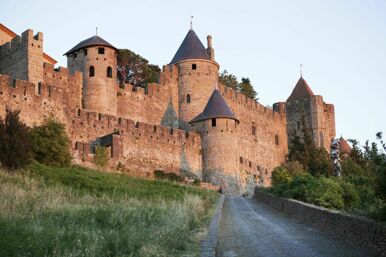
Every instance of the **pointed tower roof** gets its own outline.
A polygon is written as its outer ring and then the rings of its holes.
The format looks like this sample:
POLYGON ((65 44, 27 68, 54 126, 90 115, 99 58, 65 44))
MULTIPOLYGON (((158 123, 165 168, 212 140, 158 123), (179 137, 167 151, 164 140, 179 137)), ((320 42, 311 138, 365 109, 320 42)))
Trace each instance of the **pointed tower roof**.
POLYGON ((303 98, 307 98, 311 96, 314 96, 314 94, 309 86, 302 76, 301 76, 298 81, 290 96, 288 97, 287 101, 291 101, 298 100, 303 98))
POLYGON ((347 141, 341 136, 340 138, 340 142, 339 149, 341 154, 348 154, 348 155, 350 154, 352 149, 351 148, 347 141))
POLYGON ((82 41, 65 53, 64 55, 68 55, 81 49, 86 48, 92 46, 103 46, 112 48, 116 50, 117 50, 115 47, 102 38, 96 35, 82 41))
POLYGON ((179 62, 183 60, 192 59, 201 59, 210 60, 210 58, 204 46, 193 29, 190 29, 180 46, 172 60, 169 64, 173 64, 179 62))
POLYGON ((208 102, 202 113, 201 113, 189 122, 192 123, 209 119, 216 118, 225 118, 232 119, 238 121, 239 121, 236 117, 235 115, 228 105, 225 100, 217 89, 215 89, 212 94, 208 101, 208 102))

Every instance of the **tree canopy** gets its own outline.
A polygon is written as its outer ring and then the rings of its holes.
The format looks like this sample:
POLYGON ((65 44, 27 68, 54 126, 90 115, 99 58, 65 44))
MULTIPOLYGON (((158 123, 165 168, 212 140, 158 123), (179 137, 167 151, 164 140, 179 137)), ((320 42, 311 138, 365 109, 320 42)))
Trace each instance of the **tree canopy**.
POLYGON ((257 96, 257 92, 255 91, 249 78, 246 78, 242 77, 241 82, 238 82, 238 80, 236 76, 230 73, 229 74, 227 70, 224 70, 219 76, 219 82, 226 86, 231 88, 241 93, 254 100, 258 100, 257 96))
POLYGON ((118 79, 121 86, 125 83, 128 83, 137 87, 146 87, 147 83, 159 82, 160 69, 157 65, 151 64, 146 59, 130 50, 126 49, 118 49, 117 65, 118 75, 118 79))

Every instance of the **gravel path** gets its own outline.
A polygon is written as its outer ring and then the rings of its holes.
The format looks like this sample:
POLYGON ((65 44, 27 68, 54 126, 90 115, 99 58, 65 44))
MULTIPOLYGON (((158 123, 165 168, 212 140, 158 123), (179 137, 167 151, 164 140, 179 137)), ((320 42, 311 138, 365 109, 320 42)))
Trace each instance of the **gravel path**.
POLYGON ((218 238, 217 256, 222 257, 247 257, 251 256, 272 257, 282 256, 291 257, 317 257, 326 256, 330 257, 337 256, 342 257, 377 256, 369 250, 346 241, 332 234, 314 229, 307 225, 299 222, 274 210, 262 203, 259 203, 254 200, 235 196, 226 196, 220 227, 218 238))

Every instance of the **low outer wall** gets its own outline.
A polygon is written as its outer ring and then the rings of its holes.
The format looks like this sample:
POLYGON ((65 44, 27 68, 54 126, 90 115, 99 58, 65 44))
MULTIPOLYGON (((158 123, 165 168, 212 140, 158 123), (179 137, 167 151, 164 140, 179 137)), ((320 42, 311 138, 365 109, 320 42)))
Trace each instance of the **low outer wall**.
POLYGON ((362 217, 351 215, 305 203, 297 200, 280 198, 266 193, 260 192, 256 186, 254 197, 257 201, 262 202, 292 217, 310 225, 336 233, 341 235, 348 239, 353 240, 359 244, 375 249, 382 256, 386 256, 386 225, 379 222, 362 217))

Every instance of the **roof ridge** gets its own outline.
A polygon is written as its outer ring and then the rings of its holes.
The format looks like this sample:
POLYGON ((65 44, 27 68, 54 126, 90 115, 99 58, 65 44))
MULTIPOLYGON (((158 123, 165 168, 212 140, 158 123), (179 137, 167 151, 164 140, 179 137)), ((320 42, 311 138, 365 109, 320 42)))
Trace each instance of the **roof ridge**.
POLYGON ((201 113, 191 120, 190 123, 192 123, 209 119, 216 118, 227 118, 239 121, 229 106, 226 101, 218 90, 219 89, 214 89, 214 90, 207 103, 202 113, 201 113))
POLYGON ((295 86, 291 94, 288 98, 287 101, 291 101, 309 97, 314 95, 313 91, 311 89, 305 79, 301 76, 295 86))
POLYGON ((64 54, 64 55, 68 55, 74 52, 87 47, 94 46, 104 46, 112 48, 116 50, 118 49, 112 45, 104 39, 101 37, 97 35, 95 35, 91 37, 84 40, 80 42, 64 54))
POLYGON ((193 29, 189 29, 189 30, 177 51, 173 58, 169 64, 173 64, 179 62, 183 60, 192 59, 201 59, 210 60, 210 57, 206 49, 193 29))

